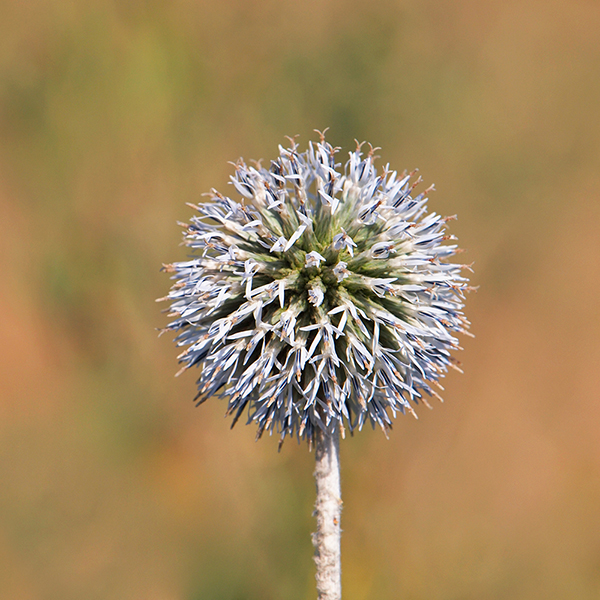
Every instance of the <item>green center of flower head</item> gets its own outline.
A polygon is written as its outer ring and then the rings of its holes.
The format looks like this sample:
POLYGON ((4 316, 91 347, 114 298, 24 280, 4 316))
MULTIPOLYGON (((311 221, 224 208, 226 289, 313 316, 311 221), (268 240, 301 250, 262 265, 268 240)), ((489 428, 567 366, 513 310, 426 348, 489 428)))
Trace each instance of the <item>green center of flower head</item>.
POLYGON ((387 166, 379 176, 374 166, 372 152, 364 157, 359 144, 343 168, 334 159, 338 150, 322 139, 301 154, 293 141, 268 168, 250 167, 240 160, 231 181, 241 198, 235 201, 212 190, 209 201, 194 207, 201 213, 186 226, 185 243, 197 253, 191 260, 167 266, 177 280, 169 294, 175 319, 168 327, 179 332, 176 342, 188 348, 179 356, 185 368, 199 363, 203 369, 198 381, 200 401, 218 393, 228 398, 228 411, 238 418, 247 407, 250 421, 257 422, 260 436, 265 429, 312 439, 316 427, 360 429, 367 419, 387 430, 396 412, 413 411, 410 403, 427 402, 424 395, 437 395, 431 387, 454 362, 449 352, 459 346, 452 332, 465 332, 468 325, 460 310, 467 281, 460 273, 462 266, 445 261, 458 251, 456 245, 444 245, 446 219, 426 211, 427 191, 413 197, 412 173, 399 176, 387 166))

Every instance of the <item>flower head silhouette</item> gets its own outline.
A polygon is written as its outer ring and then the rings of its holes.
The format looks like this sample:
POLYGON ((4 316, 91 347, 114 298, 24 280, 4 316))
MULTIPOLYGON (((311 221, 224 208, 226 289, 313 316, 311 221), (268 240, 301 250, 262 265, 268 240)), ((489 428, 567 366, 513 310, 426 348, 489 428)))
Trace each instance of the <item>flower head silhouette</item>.
POLYGON ((379 173, 374 166, 374 148, 364 155, 360 143, 343 166, 336 161, 337 151, 322 137, 301 153, 293 138, 268 168, 248 165, 240 159, 230 180, 238 196, 234 200, 212 189, 206 201, 192 207, 198 212, 185 227, 184 242, 194 253, 190 260, 164 265, 175 281, 168 296, 173 320, 166 329, 177 332, 176 345, 186 348, 178 357, 184 369, 199 365, 197 404, 216 394, 226 398, 234 424, 246 410, 248 421, 256 423, 259 437, 266 431, 313 441, 317 432, 360 430, 367 421, 388 430, 397 413, 414 412, 413 406, 439 394, 433 389, 449 367, 457 366, 451 352, 459 348, 455 333, 466 333, 468 323, 461 312, 468 280, 461 274, 464 266, 447 261, 459 251, 445 231, 448 219, 427 211, 427 195, 433 186, 418 194, 413 191, 421 180, 414 172, 399 174, 387 165, 379 173))

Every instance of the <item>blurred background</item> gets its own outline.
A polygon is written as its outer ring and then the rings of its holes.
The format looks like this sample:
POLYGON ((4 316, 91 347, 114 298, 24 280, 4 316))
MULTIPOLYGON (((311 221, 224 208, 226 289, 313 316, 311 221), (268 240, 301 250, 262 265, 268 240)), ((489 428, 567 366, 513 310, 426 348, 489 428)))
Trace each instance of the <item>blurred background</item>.
POLYGON ((240 425, 232 432, 218 401, 194 409, 195 373, 175 379, 177 352, 168 336, 156 337, 168 320, 154 300, 171 286, 160 264, 186 258, 177 221, 188 220, 193 211, 185 205, 213 187, 228 193, 229 160, 275 157, 285 135, 298 135, 302 147, 327 125, 331 142, 351 151, 354 137, 382 147, 380 161, 400 170, 418 167, 426 183, 436 183, 430 210, 460 216, 450 227, 476 269, 466 310, 476 339, 463 339, 463 375, 453 372, 445 379, 445 403, 419 412, 420 419, 399 418, 389 440, 370 428, 342 443, 343 525, 343 583, 345 600, 597 599, 600 593, 600 4, 593 0, 300 0, 127 0, 0 0, 0 598, 11 600, 303 600, 316 597, 312 556, 313 454, 289 440, 278 455, 275 437, 254 443, 254 428, 240 425))

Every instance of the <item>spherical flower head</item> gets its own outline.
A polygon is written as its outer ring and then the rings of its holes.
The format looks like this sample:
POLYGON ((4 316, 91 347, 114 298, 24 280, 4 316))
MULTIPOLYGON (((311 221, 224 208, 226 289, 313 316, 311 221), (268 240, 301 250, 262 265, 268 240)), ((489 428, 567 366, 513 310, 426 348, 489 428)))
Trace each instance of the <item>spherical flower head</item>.
POLYGON ((267 168, 238 161, 231 182, 239 197, 232 199, 212 189, 207 201, 192 207, 199 213, 185 226, 184 241, 194 252, 190 260, 165 266, 175 282, 168 296, 173 320, 166 329, 178 332, 175 344, 186 348, 178 357, 184 369, 199 365, 198 404, 213 396, 225 397, 234 424, 246 409, 249 421, 258 424, 258 438, 266 431, 312 441, 318 428, 327 431, 360 430, 366 421, 389 430, 397 413, 414 412, 412 406, 438 395, 432 388, 450 367, 456 367, 451 352, 459 347, 455 332, 467 333, 468 323, 462 313, 464 293, 469 287, 460 265, 446 261, 459 251, 445 232, 447 219, 427 211, 427 192, 412 194, 419 181, 412 172, 399 175, 386 166, 379 175, 374 165, 373 149, 364 156, 359 143, 343 167, 335 159, 338 151, 322 137, 301 153, 294 139, 267 168))

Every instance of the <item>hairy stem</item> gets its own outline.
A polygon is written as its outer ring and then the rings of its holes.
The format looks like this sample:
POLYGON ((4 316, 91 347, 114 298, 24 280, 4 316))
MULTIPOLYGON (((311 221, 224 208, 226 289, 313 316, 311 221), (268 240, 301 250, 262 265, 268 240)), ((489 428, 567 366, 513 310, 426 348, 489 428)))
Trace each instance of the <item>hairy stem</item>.
POLYGON ((342 505, 340 481, 339 444, 339 434, 337 430, 333 433, 328 433, 318 430, 316 434, 316 462, 315 475, 317 495, 314 514, 317 521, 317 531, 313 535, 312 540, 315 547, 315 561, 317 569, 316 575, 318 596, 318 600, 341 600, 341 556, 340 543, 341 533, 340 522, 342 505))

